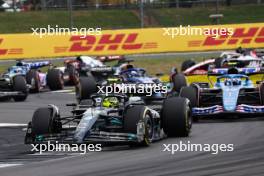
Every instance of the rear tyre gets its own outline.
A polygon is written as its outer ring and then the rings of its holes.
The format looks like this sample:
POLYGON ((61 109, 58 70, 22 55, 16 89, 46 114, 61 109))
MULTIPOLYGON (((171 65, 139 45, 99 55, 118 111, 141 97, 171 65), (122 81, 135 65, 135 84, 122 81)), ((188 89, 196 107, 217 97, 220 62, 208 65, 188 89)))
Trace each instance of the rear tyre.
POLYGON ((124 116, 124 132, 138 135, 138 131, 139 131, 143 132, 144 133, 139 135, 143 138, 141 138, 139 144, 138 142, 138 146, 149 146, 151 142, 153 135, 153 122, 152 120, 150 111, 144 106, 142 105, 135 105, 137 106, 128 107, 128 109, 126 109, 124 116), (143 124, 142 128, 141 128, 137 125, 142 124, 143 124))
POLYGON ((40 83, 38 75, 38 72, 35 70, 29 70, 31 71, 27 72, 26 76, 26 80, 27 84, 31 85, 34 88, 30 88, 30 93, 38 93, 40 90, 40 83))
MULTIPOLYGON (((199 106, 198 105, 198 93, 197 88, 196 88, 192 86, 186 86, 188 87, 183 87, 180 92, 179 96, 182 97, 187 98, 190 102, 190 104, 191 108, 199 106)), ((193 117, 193 120, 194 122, 198 122, 199 121, 198 117, 193 117)))
POLYGON ((76 87, 75 89, 77 101, 78 100, 80 103, 82 100, 89 99, 91 95, 97 92, 97 87, 95 79, 91 76, 87 77, 80 77, 79 82, 76 87))
POLYGON ((69 65, 67 68, 67 71, 69 75, 69 84, 72 85, 77 85, 79 81, 79 76, 78 72, 73 65, 69 65))
POLYGON ((51 108, 46 107, 44 108, 40 108, 35 111, 33 116, 32 119, 31 128, 32 126, 32 134, 37 135, 48 134, 55 133, 60 131, 60 127, 58 121, 57 116, 54 116, 51 108))
POLYGON ((0 97, 0 102, 5 102, 10 100, 12 98, 10 97, 0 97))
POLYGON ((187 82, 184 74, 180 73, 178 74, 177 74, 172 77, 173 87, 174 91, 179 92, 180 92, 181 88, 187 86, 187 82))
POLYGON ((179 95, 182 97, 189 99, 191 107, 196 107, 198 106, 197 95, 197 88, 196 88, 192 86, 186 86, 188 87, 183 87, 181 90, 179 95))
POLYGON ((47 84, 50 89, 50 90, 54 91, 55 90, 62 90, 64 87, 64 83, 63 76, 60 70, 56 69, 50 69, 49 71, 48 69, 47 78, 47 84))
POLYGON ((193 60, 187 60, 183 62, 181 66, 181 70, 182 72, 186 70, 196 64, 193 60))
POLYGON ((22 76, 15 76, 13 79, 13 90, 19 92, 20 92, 24 95, 14 96, 13 99, 17 102, 23 101, 27 98, 28 92, 26 81, 24 77, 22 76))
POLYGON ((192 125, 191 110, 190 108, 188 99, 180 97, 175 97, 167 99, 166 99, 163 104, 162 115, 162 126, 165 133, 170 137, 186 137, 190 135, 192 125))

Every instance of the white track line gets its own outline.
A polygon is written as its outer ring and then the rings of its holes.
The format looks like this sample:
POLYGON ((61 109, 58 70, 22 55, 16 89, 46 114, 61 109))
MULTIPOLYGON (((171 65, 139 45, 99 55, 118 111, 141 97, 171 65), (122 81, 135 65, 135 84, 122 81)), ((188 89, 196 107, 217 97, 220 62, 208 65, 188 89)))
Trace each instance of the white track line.
POLYGON ((0 168, 3 168, 10 167, 24 165, 21 163, 13 163, 15 164, 9 163, 3 163, 5 164, 0 164, 0 168))
POLYGON ((24 124, 12 123, 0 123, 0 127, 26 127, 27 125, 28 124, 24 124))
POLYGON ((73 90, 60 90, 56 91, 51 91, 54 93, 66 93, 73 92, 73 90))

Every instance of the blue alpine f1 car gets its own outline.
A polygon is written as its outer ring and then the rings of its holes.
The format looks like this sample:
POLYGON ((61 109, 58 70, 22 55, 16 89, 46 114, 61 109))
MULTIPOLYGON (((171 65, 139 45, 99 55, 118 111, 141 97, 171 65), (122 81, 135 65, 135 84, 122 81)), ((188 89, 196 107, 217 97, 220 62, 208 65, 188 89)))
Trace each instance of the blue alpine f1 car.
POLYGON ((232 74, 225 74, 218 77, 215 84, 211 89, 208 83, 195 82, 188 86, 182 88, 180 92, 180 96, 188 98, 190 100, 192 107, 192 115, 195 117, 220 115, 223 114, 228 114, 241 115, 245 114, 256 115, 264 115, 264 82, 260 81, 255 84, 251 81, 247 75, 242 74, 238 74, 238 72, 234 72, 235 68, 233 68, 232 74))
POLYGON ((24 76, 24 77, 29 88, 29 91, 35 93, 39 92, 42 89, 48 87, 52 90, 57 90, 62 89, 64 84, 62 76, 62 73, 57 69, 53 68, 49 68, 48 72, 46 73, 41 72, 39 69, 43 67, 50 66, 51 62, 50 61, 46 61, 30 62, 18 61, 15 66, 12 66, 8 68, 7 72, 3 74, 3 77, 13 77, 17 75, 19 75, 24 76))

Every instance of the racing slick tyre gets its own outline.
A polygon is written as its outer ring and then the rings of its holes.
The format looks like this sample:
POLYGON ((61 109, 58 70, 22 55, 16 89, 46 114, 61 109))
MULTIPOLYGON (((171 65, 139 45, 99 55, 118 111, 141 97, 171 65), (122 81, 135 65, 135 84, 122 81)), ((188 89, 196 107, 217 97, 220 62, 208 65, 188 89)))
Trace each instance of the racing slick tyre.
POLYGON ((166 99, 163 103, 163 108, 161 113, 162 121, 162 127, 165 133, 169 137, 186 137, 190 135, 192 125, 191 110, 188 99, 181 97, 174 97, 166 99))
POLYGON ((31 85, 33 87, 29 89, 30 93, 38 93, 40 90, 40 83, 38 73, 36 70, 29 70, 31 71, 27 72, 26 76, 26 80, 27 84, 31 85))
POLYGON ((33 116, 32 119, 31 126, 32 130, 32 134, 37 135, 47 134, 59 132, 61 128, 57 120, 58 116, 54 115, 52 111, 52 108, 46 107, 42 108, 40 108, 35 111, 33 116))
POLYGON ((125 133, 130 133, 135 134, 142 137, 140 140, 142 142, 139 142, 137 146, 149 146, 151 142, 153 135, 154 131, 153 122, 150 111, 143 105, 133 105, 135 106, 128 107, 125 112, 124 117, 124 121, 123 128, 125 133), (142 134, 138 134, 139 131, 143 133, 142 134))
POLYGON ((187 60, 183 62, 181 66, 181 70, 182 72, 186 70, 196 64, 193 60, 187 60))
MULTIPOLYGON (((182 97, 189 99, 191 108, 199 106, 198 105, 198 93, 197 88, 196 88, 192 86, 186 86, 188 87, 183 87, 180 92, 179 96, 182 97)), ((200 121, 199 120, 197 117, 193 117, 193 121, 196 122, 200 121)))
POLYGON ((5 102, 10 100, 12 98, 10 97, 0 97, 0 102, 5 102))
POLYGON ((23 95, 14 96, 13 98, 15 102, 23 101, 27 98, 28 94, 28 90, 25 78, 22 76, 18 76, 20 75, 16 76, 13 79, 13 90, 16 91, 23 93, 23 95))
POLYGON ((69 80, 68 84, 71 85, 77 85, 79 81, 79 76, 78 72, 73 65, 69 65, 69 67, 68 65, 65 72, 67 72, 69 76, 69 80))
POLYGON ((87 77, 80 77, 79 82, 75 88, 76 96, 76 97, 78 101, 79 102, 83 101, 81 100, 89 99, 91 95, 97 92, 97 85, 95 79, 91 76, 87 77))
POLYGON ((181 88, 187 86, 187 82, 184 74, 180 73, 175 75, 172 77, 173 86, 173 90, 177 92, 180 92, 181 88))
POLYGON ((260 93, 261 104, 264 105, 264 84, 263 82, 260 86, 260 91, 259 89, 260 93))
POLYGON ((63 75, 59 69, 49 69, 47 75, 47 84, 51 91, 52 90, 62 90, 64 88, 64 84, 63 75))
POLYGON ((198 105, 197 88, 196 88, 192 86, 186 86, 188 87, 184 87, 180 90, 180 94, 178 94, 182 97, 189 99, 191 107, 197 107, 198 105))

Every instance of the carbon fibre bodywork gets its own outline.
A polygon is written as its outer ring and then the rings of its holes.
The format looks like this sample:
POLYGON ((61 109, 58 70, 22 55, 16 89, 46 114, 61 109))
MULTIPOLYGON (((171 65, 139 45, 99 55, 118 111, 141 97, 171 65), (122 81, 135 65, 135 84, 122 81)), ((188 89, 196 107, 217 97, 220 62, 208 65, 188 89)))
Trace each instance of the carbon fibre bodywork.
MULTIPOLYGON (((126 111, 130 108, 136 106, 145 104, 138 98, 134 98, 125 100, 127 96, 115 95, 110 95, 107 97, 112 96, 117 97, 120 101, 120 106, 116 107, 103 107, 101 102, 105 95, 94 95, 92 99, 93 99, 93 104, 88 99, 82 104, 76 105, 75 103, 67 106, 74 106, 72 111, 72 115, 67 117, 61 117, 59 113, 59 109, 54 105, 49 105, 49 108, 52 110, 54 118, 56 115, 55 127, 59 130, 50 134, 45 134, 37 135, 34 133, 34 129, 32 129, 32 122, 29 123, 25 141, 26 144, 37 143, 44 143, 48 141, 54 142, 57 141, 61 143, 90 143, 125 144, 139 143, 146 139, 144 137, 145 129, 144 122, 140 120, 137 125, 137 129, 135 133, 129 133, 124 130, 124 120, 126 111)), ((160 116, 157 110, 151 109, 146 107, 143 113, 147 114, 151 117, 152 121, 152 127, 153 132, 150 138, 150 142, 154 141, 159 140, 163 137, 161 131, 160 116)))

